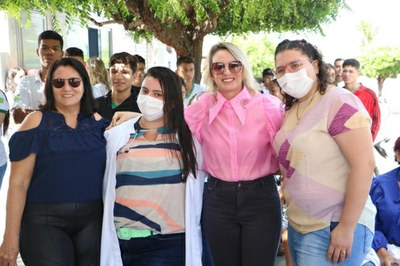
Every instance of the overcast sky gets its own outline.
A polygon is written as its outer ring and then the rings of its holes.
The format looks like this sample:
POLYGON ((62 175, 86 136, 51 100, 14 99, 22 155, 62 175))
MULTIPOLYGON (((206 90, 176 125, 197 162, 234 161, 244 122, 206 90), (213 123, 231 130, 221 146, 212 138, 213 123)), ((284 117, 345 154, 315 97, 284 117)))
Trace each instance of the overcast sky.
POLYGON ((332 62, 335 58, 340 57, 344 58, 357 57, 360 50, 360 46, 362 38, 362 34, 359 27, 361 21, 366 21, 377 28, 378 32, 375 41, 378 46, 400 46, 400 1, 396 0, 347 0, 346 2, 352 10, 342 10, 334 23, 332 23, 323 27, 326 36, 306 33, 299 35, 287 33, 283 34, 273 34, 278 41, 286 38, 291 39, 300 38, 304 38, 317 46, 322 52, 326 62, 332 62))

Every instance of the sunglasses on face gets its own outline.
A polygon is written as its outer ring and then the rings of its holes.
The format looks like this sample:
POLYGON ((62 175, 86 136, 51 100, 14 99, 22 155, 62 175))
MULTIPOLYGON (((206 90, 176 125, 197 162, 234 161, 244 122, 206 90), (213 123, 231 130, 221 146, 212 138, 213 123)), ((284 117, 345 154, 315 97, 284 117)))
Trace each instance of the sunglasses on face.
POLYGON ((228 66, 229 69, 231 73, 239 73, 242 69, 243 64, 239 61, 233 61, 227 64, 227 65, 221 62, 215 62, 211 64, 211 70, 214 74, 219 75, 223 74, 226 66, 228 66))
POLYGON ((65 81, 68 81, 69 86, 73 87, 74 88, 79 87, 81 83, 81 80, 78 78, 72 78, 66 79, 56 78, 58 79, 53 79, 51 83, 56 88, 61 88, 65 86, 65 81))

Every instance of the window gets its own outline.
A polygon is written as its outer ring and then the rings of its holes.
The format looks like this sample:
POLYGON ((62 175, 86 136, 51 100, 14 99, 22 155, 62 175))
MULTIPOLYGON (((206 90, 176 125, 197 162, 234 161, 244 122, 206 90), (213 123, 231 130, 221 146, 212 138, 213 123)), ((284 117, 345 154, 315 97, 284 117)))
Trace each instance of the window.
MULTIPOLYGON (((39 34, 45 30, 46 19, 38 13, 32 11, 30 21, 30 25, 28 26, 19 27, 19 31, 18 40, 21 46, 23 67, 27 70, 32 69, 39 69, 40 65, 36 51, 38 45, 37 41, 39 34)), ((25 26, 27 19, 25 18, 22 20, 25 26)))
POLYGON ((90 28, 88 29, 89 49, 89 53, 90 57, 94 56, 99 57, 101 58, 106 66, 108 66, 109 62, 109 58, 111 57, 111 29, 107 28, 90 28))

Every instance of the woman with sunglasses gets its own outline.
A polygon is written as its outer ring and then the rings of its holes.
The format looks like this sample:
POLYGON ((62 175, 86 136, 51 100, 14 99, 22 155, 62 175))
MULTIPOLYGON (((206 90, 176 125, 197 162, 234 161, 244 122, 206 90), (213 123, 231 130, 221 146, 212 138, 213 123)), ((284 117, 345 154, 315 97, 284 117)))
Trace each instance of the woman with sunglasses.
POLYGON ((102 217, 102 182, 105 170, 106 154, 106 141, 103 134, 108 122, 95 113, 95 103, 92 93, 89 76, 83 64, 76 59, 62 58, 54 62, 50 68, 45 85, 46 104, 38 111, 28 115, 17 132, 10 139, 10 150, 11 170, 7 204, 6 226, 3 243, 0 248, 0 265, 16 265, 16 260, 19 250, 25 264, 30 266, 61 265, 100 265, 100 244, 102 217))
POLYGON ((319 265, 361 265, 364 257, 368 251, 373 238, 375 209, 368 195, 373 174, 374 162, 370 129, 370 118, 363 105, 357 97, 345 90, 328 84, 328 73, 321 55, 316 47, 304 40, 285 40, 276 47, 275 58, 277 80, 283 92, 286 112, 283 126, 276 135, 274 145, 284 179, 284 197, 287 203, 287 214, 289 222, 288 235, 290 250, 293 264, 298 266, 319 265))
POLYGON ((185 109, 185 118, 193 134, 200 142, 204 156, 203 170, 209 174, 205 190, 202 221, 214 264, 218 266, 223 265, 240 266, 274 265, 280 238, 281 226, 281 213, 280 202, 273 174, 278 170, 278 164, 272 149, 272 142, 276 132, 280 128, 283 117, 283 112, 280 100, 273 96, 258 93, 258 85, 253 76, 245 55, 237 46, 231 43, 220 43, 213 46, 209 53, 203 78, 211 91, 202 95, 199 100, 185 109))

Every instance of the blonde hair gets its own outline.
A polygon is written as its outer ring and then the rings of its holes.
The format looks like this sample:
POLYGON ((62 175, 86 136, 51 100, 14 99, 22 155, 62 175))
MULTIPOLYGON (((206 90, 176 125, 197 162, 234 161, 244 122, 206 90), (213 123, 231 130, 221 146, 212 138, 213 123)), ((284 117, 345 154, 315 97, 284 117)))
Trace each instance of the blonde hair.
POLYGON ((243 66, 242 71, 243 81, 243 85, 247 88, 250 93, 255 93, 259 90, 259 85, 255 79, 252 70, 244 53, 233 43, 226 42, 224 43, 219 43, 213 46, 210 50, 206 60, 203 79, 206 84, 211 92, 216 93, 218 89, 212 78, 211 67, 213 57, 217 51, 222 50, 226 50, 232 54, 237 60, 241 62, 243 66))
POLYGON ((95 57, 90 57, 87 62, 87 66, 91 84, 94 85, 98 83, 102 83, 110 87, 109 78, 107 70, 104 63, 101 58, 95 57))

